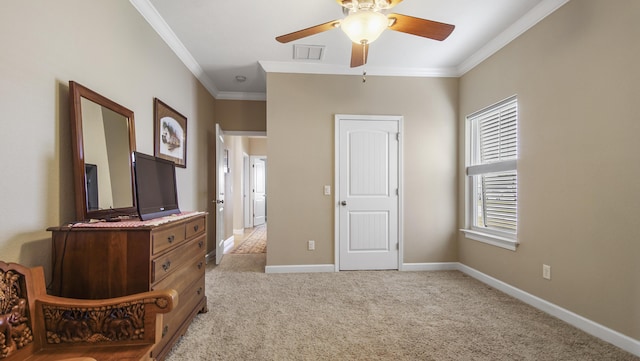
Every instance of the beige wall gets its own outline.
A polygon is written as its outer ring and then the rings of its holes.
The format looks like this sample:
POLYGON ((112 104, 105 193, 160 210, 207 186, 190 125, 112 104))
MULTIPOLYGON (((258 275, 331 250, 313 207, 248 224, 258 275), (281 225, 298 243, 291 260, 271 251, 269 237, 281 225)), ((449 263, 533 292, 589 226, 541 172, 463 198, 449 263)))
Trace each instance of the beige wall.
MULTIPOLYGON (((460 84, 460 143, 464 144, 464 116, 492 103, 514 94, 518 95, 520 116, 518 177, 519 211, 518 239, 521 244, 515 253, 460 237, 460 262, 633 338, 640 339, 640 230, 637 223, 640 210, 640 155, 638 103, 640 99, 640 45, 638 41, 640 4, 637 0, 619 0, 614 3, 598 0, 583 0, 570 2, 462 78, 460 84), (542 263, 552 266, 552 281, 543 280, 542 263)), ((459 225, 464 225, 464 177, 460 177, 459 225)), ((461 152, 459 167, 462 176, 464 160, 461 152)))
POLYGON ((268 138, 264 138, 262 137, 260 138, 253 137, 249 138, 249 150, 251 155, 267 155, 267 142, 268 138))
POLYGON ((240 136, 232 137, 233 145, 233 150, 231 155, 233 159, 233 165, 231 169, 234 186, 232 190, 232 195, 234 204, 233 221, 233 228, 234 232, 244 229, 244 216, 243 212, 244 208, 243 203, 243 189, 244 159, 243 157, 245 153, 249 155, 250 141, 248 137, 240 136))
POLYGON ((436 78, 369 77, 364 85, 359 76, 333 76, 282 74, 269 73, 267 77, 267 126, 268 140, 267 149, 268 161, 267 184, 269 224, 267 263, 273 265, 334 264, 334 197, 323 195, 323 185, 334 185, 334 114, 404 115, 404 215, 404 263, 457 261, 456 200, 456 184, 458 79, 436 78), (306 242, 309 238, 316 241, 316 251, 306 251, 306 242))
POLYGON ((153 98, 158 97, 188 117, 187 169, 177 168, 180 207, 185 210, 207 210, 207 145, 209 121, 213 119, 214 100, 128 1, 98 1, 66 0, 53 2, 44 0, 4 1, 0 13, 0 103, 3 140, 0 144, 4 176, 0 178, 0 231, 0 259, 22 263, 29 266, 44 265, 49 273, 50 257, 50 234, 45 228, 75 220, 68 96, 68 80, 74 80, 135 112, 137 150, 153 154, 153 98))
POLYGON ((266 101, 228 100, 218 100, 215 101, 215 114, 216 120, 221 126, 224 131, 266 131, 266 101))

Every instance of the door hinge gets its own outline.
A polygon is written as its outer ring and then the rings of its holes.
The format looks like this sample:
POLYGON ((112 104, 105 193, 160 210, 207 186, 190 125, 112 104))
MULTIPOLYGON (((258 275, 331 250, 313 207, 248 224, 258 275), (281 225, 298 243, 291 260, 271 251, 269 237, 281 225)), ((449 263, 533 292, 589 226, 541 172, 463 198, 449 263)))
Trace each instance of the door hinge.
POLYGON ((395 191, 396 195, 397 197, 399 194, 399 190, 397 187, 395 191))
POLYGON ((400 138, 400 133, 398 133, 400 132, 396 133, 396 140, 398 140, 399 142, 400 138))
POLYGON ((399 243, 396 244, 396 249, 399 250, 399 243))

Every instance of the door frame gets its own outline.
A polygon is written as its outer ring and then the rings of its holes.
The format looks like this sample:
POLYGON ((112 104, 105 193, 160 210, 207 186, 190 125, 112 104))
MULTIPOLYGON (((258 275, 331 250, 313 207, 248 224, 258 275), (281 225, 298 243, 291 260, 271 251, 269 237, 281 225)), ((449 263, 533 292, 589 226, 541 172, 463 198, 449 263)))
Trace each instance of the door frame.
POLYGON ((345 120, 384 121, 394 121, 398 123, 398 209, 398 270, 402 272, 403 268, 404 238, 403 240, 404 221, 403 207, 404 181, 404 157, 403 126, 404 120, 403 116, 397 115, 363 115, 335 114, 334 137, 334 220, 334 263, 335 273, 340 271, 340 181, 340 123, 345 120))
POLYGON ((243 228, 250 228, 252 223, 251 219, 250 206, 250 196, 251 192, 250 179, 250 171, 251 167, 250 162, 250 157, 247 153, 243 152, 243 186, 242 188, 243 196, 242 200, 243 204, 243 228))
POLYGON ((224 256, 225 246, 224 207, 225 209, 224 201, 226 197, 220 200, 220 193, 224 196, 225 189, 220 188, 225 186, 221 184, 220 180, 225 178, 225 174, 221 170, 223 165, 222 160, 224 149, 224 131, 217 122, 215 126, 216 150, 216 193, 214 201, 215 205, 216 228, 215 232, 216 242, 216 255, 215 264, 219 264, 224 256), (219 204, 220 201, 223 203, 219 204))
MULTIPOLYGON (((255 211, 254 212, 255 195, 254 191, 255 187, 255 168, 253 167, 255 160, 260 159, 265 159, 265 185, 266 183, 266 163, 267 155, 249 155, 249 176, 250 182, 249 191, 250 197, 249 204, 250 210, 249 208, 250 216, 250 227, 254 227, 255 211)), ((266 204, 265 206, 265 216, 266 214, 266 204)))

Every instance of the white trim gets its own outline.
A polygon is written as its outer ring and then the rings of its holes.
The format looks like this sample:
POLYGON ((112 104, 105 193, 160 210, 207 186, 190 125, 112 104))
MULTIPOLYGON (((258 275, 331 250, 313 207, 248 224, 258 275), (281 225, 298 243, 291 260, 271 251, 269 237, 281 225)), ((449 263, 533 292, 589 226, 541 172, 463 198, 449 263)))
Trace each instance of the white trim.
POLYGON ((234 236, 237 235, 241 236, 244 235, 244 229, 233 229, 233 232, 234 236))
POLYGON ((457 76, 462 76, 472 69, 497 52, 552 13, 570 0, 544 0, 510 26, 504 31, 486 44, 479 50, 464 61, 457 67, 457 76))
POLYGON ((404 264, 404 211, 403 213, 404 205, 404 158, 404 117, 399 115, 398 122, 398 199, 398 270, 402 272, 404 264))
POLYGON ((463 264, 459 264, 459 270, 464 273, 509 295, 544 312, 558 318, 587 333, 601 339, 637 356, 640 356, 640 341, 632 338, 588 319, 522 290, 508 284, 463 264))
MULTIPOLYGON (((268 156, 264 155, 249 155, 249 223, 249 228, 254 227, 255 215, 255 209, 254 211, 255 204, 255 192, 253 191, 255 188, 255 169, 254 165, 256 160, 266 160, 268 156)), ((265 207, 265 223, 266 221, 266 214, 267 210, 265 207)), ((265 183, 266 181, 266 172, 265 174, 265 183)))
MULTIPOLYGON (((282 73, 332 75, 353 75, 362 76, 362 70, 359 68, 350 68, 346 66, 337 64, 301 63, 296 63, 280 61, 258 61, 264 71, 268 73, 282 73)), ((367 75, 376 76, 432 77, 456 77, 459 75, 456 68, 415 68, 393 67, 383 67, 367 66, 367 75)))
POLYGON ((215 99, 242 100, 266 100, 266 93, 220 92, 201 66, 180 40, 149 0, 129 0, 134 7, 165 42, 176 55, 209 92, 215 99))
MULTIPOLYGON (((460 77, 498 51, 570 0, 544 0, 495 38, 488 42, 479 50, 456 67, 452 68, 409 68, 387 67, 368 67, 367 73, 372 76, 440 77, 460 77)), ((266 100, 266 93, 256 92, 225 92, 219 91, 213 82, 169 26, 149 0, 129 0, 136 9, 209 92, 215 99, 240 100, 255 100, 262 101, 266 100)), ((310 63, 299 63, 272 61, 259 61, 260 66, 264 72, 345 75, 361 75, 360 70, 356 68, 350 68, 340 65, 333 65, 310 63)))
POLYGON ((444 271, 459 270, 459 263, 455 262, 437 262, 433 263, 403 263, 401 271, 444 271))
POLYGON ((489 173, 505 172, 508 171, 517 170, 517 160, 508 160, 504 161, 500 161, 491 163, 480 164, 476 165, 469 165, 466 170, 467 176, 471 176, 489 173))
POLYGON ((339 222, 339 196, 340 192, 339 181, 339 135, 339 123, 336 114, 334 124, 334 272, 340 272, 340 247, 339 241, 340 237, 339 222))
POLYGON ((239 100, 260 101, 266 101, 266 93, 256 92, 238 92, 218 91, 215 95, 213 94, 216 99, 221 100, 239 100))
POLYGON ((515 240, 491 234, 469 229, 459 229, 464 233, 466 238, 481 242, 513 251, 516 251, 517 247, 520 244, 515 240))
POLYGON ((129 0, 134 7, 152 27, 184 64, 212 95, 217 98, 220 91, 215 86, 212 81, 205 73, 200 65, 161 16, 149 0, 129 0))
POLYGON ((207 264, 212 261, 215 262, 215 249, 205 255, 205 261, 207 264))
POLYGON ((269 266, 265 266, 265 273, 330 273, 334 272, 334 264, 313 264, 311 265, 291 265, 269 266))
POLYGON ((223 254, 226 254, 231 251, 234 247, 234 241, 235 237, 233 235, 224 241, 224 245, 223 250, 224 248, 223 254))
POLYGON ((404 147, 404 117, 400 115, 361 115, 335 114, 334 117, 334 212, 334 263, 335 272, 340 272, 340 229, 339 206, 340 202, 339 161, 340 152, 339 154, 340 121, 345 120, 397 121, 399 134, 398 139, 398 270, 403 270, 403 260, 404 244, 403 240, 404 228, 403 197, 404 179, 403 175, 404 147))
POLYGON ((236 136, 257 137, 266 137, 267 135, 266 131, 241 131, 225 130, 224 135, 236 136))

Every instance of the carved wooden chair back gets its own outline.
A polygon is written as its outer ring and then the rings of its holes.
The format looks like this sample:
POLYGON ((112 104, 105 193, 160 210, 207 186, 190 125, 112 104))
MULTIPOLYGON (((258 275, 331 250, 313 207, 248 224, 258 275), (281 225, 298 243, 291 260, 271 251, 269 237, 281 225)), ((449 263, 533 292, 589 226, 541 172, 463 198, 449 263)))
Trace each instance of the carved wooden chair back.
POLYGON ((32 292, 28 288, 32 286, 30 269, 17 264, 7 264, 0 261, 0 359, 27 359, 26 355, 31 354, 34 346, 34 334, 33 330, 34 326, 33 317, 34 313, 33 300, 30 296, 32 292))

